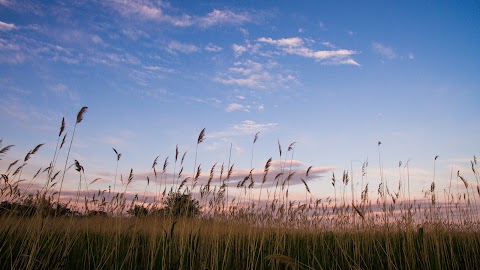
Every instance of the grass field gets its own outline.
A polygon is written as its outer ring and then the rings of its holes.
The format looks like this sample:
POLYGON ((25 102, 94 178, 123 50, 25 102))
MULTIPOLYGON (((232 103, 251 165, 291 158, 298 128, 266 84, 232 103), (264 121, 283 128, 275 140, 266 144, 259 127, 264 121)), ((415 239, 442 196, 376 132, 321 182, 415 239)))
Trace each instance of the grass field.
POLYGON ((100 217, 78 218, 50 218, 34 217, 29 219, 12 217, 2 220, 0 234, 2 241, 0 262, 2 269, 177 269, 479 269, 480 263, 477 257, 480 246, 480 235, 478 231, 465 229, 457 230, 438 226, 422 227, 418 229, 391 227, 327 230, 319 228, 304 229, 278 228, 261 228, 244 224, 209 220, 187 219, 176 221, 152 218, 118 218, 100 217))
MULTIPOLYGON (((378 187, 377 197, 371 199, 368 180, 357 197, 348 196, 353 180, 347 171, 338 179, 332 174, 332 196, 326 199, 317 199, 308 184, 310 169, 293 171, 279 143, 279 160, 284 161, 280 171, 274 175, 270 175, 272 159, 267 160, 259 178, 253 176, 255 171, 239 176, 231 164, 213 165, 202 182, 200 166, 195 152, 195 170, 190 178, 183 175, 183 158, 176 150, 174 179, 170 185, 158 186, 152 199, 145 194, 130 194, 128 189, 133 177, 133 172, 118 182, 116 171, 112 191, 94 191, 95 180, 87 182, 82 164, 68 159, 77 126, 82 121, 87 108, 83 107, 78 115, 71 138, 67 140, 64 133, 66 123, 62 122, 54 155, 47 168, 41 169, 30 179, 22 179, 22 173, 29 159, 41 148, 41 144, 28 152, 24 159, 11 162, 7 168, 1 168, 0 241, 0 269, 480 269, 480 237, 478 208, 476 201, 480 194, 476 156, 471 163, 472 172, 478 184, 474 186, 458 172, 456 181, 464 186, 462 190, 452 193, 450 189, 444 191, 444 200, 440 200, 434 181, 422 200, 410 200, 409 183, 399 184, 398 190, 389 192, 380 174, 381 183, 378 187), (61 195, 66 172, 74 168, 79 174, 77 192, 67 201, 61 195), (293 201, 288 194, 293 175, 300 176, 305 189, 305 199, 293 201), (67 160, 56 170, 58 154, 67 150, 67 160), (36 179, 43 179, 43 187, 33 192, 30 188, 36 179)), ((169 167, 167 161, 159 168, 155 159, 150 177, 160 184, 169 167)), ((0 156, 4 158, 12 146, 0 146, 0 156)), ((197 146, 203 141, 205 133, 202 129, 197 140, 197 146)), ((364 163, 362 170, 362 181, 368 165, 364 163)), ((114 149, 118 162, 122 155, 114 149)), ((295 151, 293 143, 286 151, 295 151)))

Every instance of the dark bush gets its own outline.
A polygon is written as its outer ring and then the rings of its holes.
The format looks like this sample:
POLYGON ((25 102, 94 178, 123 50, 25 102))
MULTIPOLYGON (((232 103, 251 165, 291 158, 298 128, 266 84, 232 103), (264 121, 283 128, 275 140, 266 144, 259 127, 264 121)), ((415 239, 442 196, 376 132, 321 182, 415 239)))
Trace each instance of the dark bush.
POLYGON ((192 197, 191 193, 170 192, 165 200, 164 205, 165 203, 164 209, 166 214, 176 217, 197 217, 200 213, 200 208, 198 200, 192 197))
POLYGON ((129 209, 127 212, 130 215, 136 217, 142 217, 147 216, 148 212, 148 209, 146 207, 139 205, 135 205, 134 207, 129 209))
POLYGON ((50 197, 40 196, 37 194, 36 196, 32 195, 28 195, 23 201, 17 202, 4 201, 0 203, 0 216, 11 215, 22 217, 31 217, 37 214, 44 216, 68 216, 74 214, 68 207, 68 205, 56 204, 53 203, 50 197))

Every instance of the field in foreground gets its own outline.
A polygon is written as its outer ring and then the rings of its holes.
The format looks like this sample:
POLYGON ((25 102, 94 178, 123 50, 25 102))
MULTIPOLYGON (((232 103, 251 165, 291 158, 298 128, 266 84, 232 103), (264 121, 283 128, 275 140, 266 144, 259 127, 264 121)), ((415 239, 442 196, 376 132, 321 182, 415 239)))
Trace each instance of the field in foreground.
POLYGON ((185 219, 177 220, 157 218, 89 217, 45 217, 37 216, 30 218, 4 217, 0 221, 0 269, 7 269, 480 269, 480 261, 478 257, 480 249, 480 233, 476 230, 455 230, 433 225, 416 229, 388 227, 329 230, 325 231, 318 228, 302 229, 257 227, 227 222, 193 219, 185 219))

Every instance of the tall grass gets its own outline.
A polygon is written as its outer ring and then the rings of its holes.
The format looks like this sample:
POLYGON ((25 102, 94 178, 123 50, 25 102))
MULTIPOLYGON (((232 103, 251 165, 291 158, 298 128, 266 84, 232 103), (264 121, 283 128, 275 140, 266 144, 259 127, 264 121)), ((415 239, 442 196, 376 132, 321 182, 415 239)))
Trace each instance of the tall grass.
MULTIPOLYGON (((86 112, 88 108, 89 107, 82 107, 79 112, 78 112, 76 121, 75 123, 73 132, 69 147, 67 152, 67 156, 65 162, 62 178, 60 183, 60 187, 58 193, 58 197, 57 204, 59 204, 64 180, 66 171, 67 171, 67 166, 69 159, 69 157, 74 138, 76 130, 77 125, 83 120, 84 115, 86 112)), ((63 127, 64 123, 62 120, 62 125, 63 127)))
POLYGON ((282 269, 363 269, 478 269, 480 264, 477 258, 480 245, 480 234, 465 230, 447 230, 440 228, 420 228, 415 230, 398 228, 387 230, 380 229, 334 230, 275 228, 261 228, 227 222, 193 219, 176 221, 168 219, 142 218, 120 218, 118 231, 114 229, 116 221, 112 218, 104 217, 74 218, 32 218, 29 223, 25 223, 23 218, 9 218, 1 221, 0 237, 3 244, 0 248, 0 262, 2 269, 79 269, 150 269, 282 269))
MULTIPOLYGON (((28 182, 20 176, 29 159, 39 150, 42 144, 29 151, 21 164, 16 160, 1 170, 0 195, 0 269, 284 269, 480 269, 480 236, 477 198, 480 194, 479 174, 475 155, 471 163, 471 173, 456 171, 457 192, 452 192, 453 173, 442 202, 436 191, 436 156, 434 160, 432 185, 423 198, 411 199, 409 162, 399 164, 398 191, 390 191, 385 181, 379 141, 378 148, 380 170, 378 175, 368 175, 368 160, 362 163, 362 177, 354 177, 353 165, 343 172, 341 181, 332 174, 332 197, 322 198, 308 183, 317 176, 314 168, 298 169, 293 166, 295 143, 290 144, 285 155, 278 139, 279 157, 276 163, 269 157, 262 169, 253 169, 254 146, 258 138, 256 133, 252 146, 250 169, 244 172, 234 169, 231 159, 231 143, 228 163, 214 163, 203 177, 197 161, 199 144, 205 139, 205 128, 200 133, 196 142, 193 176, 182 178, 186 151, 181 158, 176 146, 173 174, 169 175, 168 156, 164 161, 161 173, 157 172, 157 157, 154 161, 142 197, 129 191, 130 184, 137 178, 132 169, 117 183, 118 165, 121 155, 114 147, 116 166, 112 189, 95 191, 98 179, 87 181, 83 167, 78 160, 69 166, 69 157, 77 125, 82 121, 87 107, 83 107, 77 116, 66 157, 64 169, 55 173, 54 168, 66 137, 58 144, 66 126, 63 118, 52 160, 46 169, 41 168, 28 182), (62 185, 66 174, 71 166, 79 174, 75 198, 61 201, 62 185), (42 176, 42 172, 46 172, 46 186, 34 192, 30 189, 34 180, 42 176), (289 198, 289 191, 292 186, 304 187, 305 198, 289 198), (369 190, 369 179, 381 180, 377 192, 369 190), (152 171, 154 175, 155 192, 148 192, 152 171), (181 208, 172 208, 172 203, 182 201, 181 208), (476 181, 469 181, 466 176, 473 177, 476 181), (193 208, 198 203, 199 214, 193 208), (190 177, 192 185, 186 184, 190 177)), ((0 138, 0 158, 5 159, 13 145, 3 146, 0 138)))

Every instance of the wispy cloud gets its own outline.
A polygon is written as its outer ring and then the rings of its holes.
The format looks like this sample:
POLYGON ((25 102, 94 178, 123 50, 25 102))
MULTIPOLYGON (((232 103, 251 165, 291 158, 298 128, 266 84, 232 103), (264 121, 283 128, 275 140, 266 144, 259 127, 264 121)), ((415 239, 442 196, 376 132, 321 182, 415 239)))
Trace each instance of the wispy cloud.
POLYGON ((214 25, 225 24, 234 24, 236 25, 251 21, 250 15, 247 13, 240 13, 242 14, 235 13, 229 10, 219 10, 215 9, 204 17, 198 18, 199 25, 202 27, 209 27, 214 25))
POLYGON ((79 99, 77 94, 73 91, 66 85, 61 83, 57 84, 56 84, 50 87, 51 91, 55 93, 56 95, 61 97, 65 96, 69 99, 73 101, 75 101, 79 99))
POLYGON ((8 6, 11 1, 9 0, 0 0, 0 5, 4 6, 8 6))
MULTIPOLYGON (((269 188, 276 185, 277 181, 281 181, 280 185, 286 178, 284 166, 292 164, 292 171, 294 173, 289 181, 290 186, 299 184, 303 186, 302 177, 309 185, 311 181, 319 180, 323 175, 336 169, 335 167, 323 166, 314 166, 309 169, 307 164, 298 160, 288 160, 287 162, 278 160, 272 160, 270 168, 266 176, 266 180, 262 188, 269 188), (281 173, 285 176, 277 178, 276 177, 281 173), (306 175, 307 170, 309 170, 309 175, 307 179, 306 175)), ((226 184, 231 187, 235 187, 237 183, 242 180, 251 173, 252 178, 256 184, 253 187, 254 190, 259 188, 265 173, 263 166, 265 164, 259 164, 260 168, 255 169, 239 168, 235 167, 235 168, 230 176, 229 180, 226 184)), ((144 181, 151 172, 149 171, 145 171, 141 172, 136 172, 132 183, 144 181)), ((172 173, 167 171, 164 176, 165 176, 167 186, 176 182, 175 178, 172 173)), ((208 174, 201 174, 198 179, 198 185, 204 185, 208 182, 209 178, 208 174)), ((113 176, 110 172, 99 172, 98 175, 108 178, 113 176)), ((217 164, 216 168, 212 171, 215 175, 219 175, 221 170, 221 165, 217 164)), ((210 150, 216 150, 218 146, 216 143, 205 147, 210 150)), ((192 173, 190 172, 184 172, 183 176, 192 173)), ((205 170, 209 170, 209 166, 203 169, 205 170)), ((212 186, 219 184, 212 182, 212 186)))
POLYGON ((319 28, 324 31, 328 30, 327 29, 327 28, 324 22, 320 21, 319 24, 319 28))
POLYGON ((25 54, 21 51, 21 46, 11 41, 0 38, 0 63, 4 63, 17 64, 24 62, 26 58, 25 54))
POLYGON ((204 49, 206 50, 204 51, 213 52, 219 52, 223 50, 224 49, 214 44, 209 43, 204 49))
POLYGON ((252 95, 253 99, 244 97, 245 96, 237 96, 231 97, 231 101, 230 103, 226 103, 225 111, 228 112, 241 111, 246 112, 257 111, 261 111, 265 109, 263 104, 258 102, 257 97, 254 96, 256 95, 252 95))
POLYGON ((306 47, 305 42, 302 38, 296 37, 276 39, 262 37, 258 39, 258 42, 270 44, 275 46, 281 51, 288 54, 296 55, 308 58, 312 58, 323 63, 327 64, 331 64, 360 65, 351 57, 356 54, 358 54, 354 51, 345 49, 327 50, 314 50, 306 47))
POLYGON ((235 57, 237 58, 243 54, 243 53, 247 51, 247 48, 244 46, 239 45, 235 44, 233 44, 232 47, 232 49, 234 52, 235 57))
POLYGON ((191 44, 182 43, 177 41, 172 41, 168 44, 167 49, 167 51, 173 54, 174 54, 177 52, 179 52, 187 54, 196 52, 200 50, 201 49, 196 46, 191 44))
POLYGON ((8 31, 12 30, 16 28, 15 24, 11 23, 7 23, 0 21, 0 31, 8 31))
POLYGON ((158 1, 149 1, 149 2, 138 0, 132 0, 126 1, 118 0, 115 0, 107 2, 112 8, 123 16, 135 19, 142 20, 148 20, 153 21, 164 22, 175 26, 182 27, 190 26, 193 24, 192 17, 184 14, 180 15, 171 15, 166 12, 170 6, 164 2, 158 1))
POLYGON ((108 2, 113 9, 124 16, 142 20, 152 20, 169 24, 180 27, 186 27, 195 26, 203 28, 213 27, 212 26, 229 24, 232 25, 238 25, 252 21, 251 15, 246 12, 239 13, 229 10, 221 10, 215 9, 203 16, 194 16, 186 14, 179 14, 171 8, 170 4, 158 1, 153 1, 149 2, 138 0, 123 1, 119 0, 116 0, 108 2))
POLYGON ((397 58, 397 55, 394 49, 381 43, 377 42, 372 42, 371 46, 375 53, 379 54, 383 59, 393 60, 393 59, 397 58))
POLYGON ((258 132, 265 132, 277 126, 279 123, 258 123, 252 120, 245 120, 240 123, 232 125, 228 127, 222 131, 218 131, 208 134, 208 137, 215 138, 225 137, 244 136, 250 136, 255 134, 258 132))
MULTIPOLYGON (((277 160, 272 160, 270 169, 267 174, 266 181, 263 185, 263 188, 267 188, 275 186, 278 180, 281 184, 287 177, 285 170, 281 168, 292 163, 292 172, 296 172, 289 181, 290 186, 299 184, 303 185, 302 178, 308 182, 317 180, 323 176, 321 175, 330 172, 336 169, 335 167, 323 166, 315 166, 310 169, 308 178, 305 176, 308 169, 307 165, 305 163, 298 160, 288 160, 286 165, 285 161, 277 160), (281 172, 285 176, 278 178, 276 178, 281 172)), ((234 184, 238 181, 242 181, 244 177, 250 175, 250 169, 245 169, 237 168, 231 176, 229 182, 234 184)), ((263 168, 258 168, 251 171, 252 177, 255 180, 261 183, 265 173, 263 168)), ((257 184, 252 188, 260 188, 261 185, 257 184)), ((204 182, 208 180, 208 176, 205 176, 204 182)))
POLYGON ((249 107, 249 106, 244 105, 237 103, 230 103, 225 110, 225 111, 230 112, 232 112, 238 110, 243 110, 248 111, 249 107))
POLYGON ((276 87, 280 87, 284 88, 297 83, 296 77, 290 74, 273 73, 272 70, 274 65, 271 66, 258 63, 251 60, 244 61, 235 62, 233 67, 229 68, 227 72, 217 74, 214 80, 221 83, 229 85, 236 85, 251 88, 257 88, 264 89, 276 87))
POLYGON ((330 42, 326 41, 320 43, 326 47, 334 49, 338 48, 335 46, 335 45, 330 42))
MULTIPOLYGON (((86 56, 82 53, 76 53, 74 49, 58 45, 56 38, 63 39, 57 36, 51 36, 43 32, 43 28, 38 32, 45 36, 35 35, 29 36, 22 33, 18 35, 6 36, 5 39, 0 38, 0 62, 13 63, 15 64, 20 63, 37 58, 40 58, 57 62, 62 62, 70 64, 75 64, 79 62, 81 58, 86 56)), ((20 30, 33 29, 30 27, 19 27, 20 30)), ((85 36, 79 37, 76 39, 83 39, 85 36)), ((86 36, 89 41, 90 37, 86 36)))
POLYGON ((18 50, 20 49, 19 45, 13 43, 7 40, 3 39, 0 38, 0 49, 5 50, 18 50))
POLYGON ((92 55, 90 60, 93 62, 109 65, 121 63, 130 64, 139 64, 141 61, 136 57, 128 53, 124 52, 118 52, 120 53, 112 52, 104 52, 98 51, 93 55, 92 55))
POLYGON ((16 11, 16 12, 23 13, 32 13, 38 15, 42 15, 43 13, 42 9, 44 6, 44 4, 39 2, 38 4, 36 1, 24 1, 4 0, 0 0, 0 6, 5 6, 3 7, 9 8, 16 11))
POLYGON ((234 124, 233 129, 242 133, 243 134, 253 134, 257 132, 263 132, 274 127, 278 125, 277 123, 263 123, 265 124, 260 123, 256 123, 255 121, 250 120, 246 120, 239 124, 235 125, 234 124))
POLYGON ((143 66, 144 69, 151 72, 171 73, 175 73, 175 70, 173 69, 160 66, 156 66, 154 65, 152 66, 143 66))
POLYGON ((91 40, 94 44, 101 45, 105 46, 106 45, 102 38, 100 36, 96 35, 92 35, 91 38, 91 40))
POLYGON ((271 38, 268 38, 262 37, 257 40, 260 42, 262 42, 272 44, 279 46, 298 47, 303 46, 304 44, 303 40, 300 38, 299 37, 285 38, 275 40, 271 38))
POLYGON ((248 52, 249 54, 253 54, 257 53, 261 46, 262 45, 258 43, 254 44, 251 44, 251 43, 247 38, 244 45, 235 44, 235 42, 232 46, 232 49, 234 53, 234 56, 237 58, 241 56, 245 53, 248 52))
POLYGON ((156 5, 153 3, 148 3, 137 1, 125 1, 115 0, 111 1, 112 5, 117 11, 126 16, 129 15, 134 15, 149 19, 159 18, 163 13, 161 7, 156 5))

